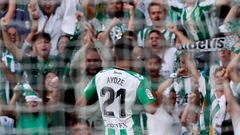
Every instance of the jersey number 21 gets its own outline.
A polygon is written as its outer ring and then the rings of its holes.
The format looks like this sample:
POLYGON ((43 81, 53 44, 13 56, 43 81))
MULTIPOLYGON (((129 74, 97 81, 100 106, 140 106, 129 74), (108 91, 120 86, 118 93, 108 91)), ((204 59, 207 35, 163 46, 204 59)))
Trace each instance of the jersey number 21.
POLYGON ((105 102, 104 100, 103 107, 103 112, 104 116, 108 116, 113 117, 115 116, 114 112, 110 111, 108 111, 107 112, 106 107, 110 105, 114 102, 115 99, 119 97, 120 98, 119 102, 120 100, 120 117, 123 118, 126 116, 125 107, 125 103, 126 89, 119 89, 115 94, 115 91, 110 87, 103 87, 101 90, 101 97, 107 96, 106 95, 108 92, 109 96, 107 100, 105 102))

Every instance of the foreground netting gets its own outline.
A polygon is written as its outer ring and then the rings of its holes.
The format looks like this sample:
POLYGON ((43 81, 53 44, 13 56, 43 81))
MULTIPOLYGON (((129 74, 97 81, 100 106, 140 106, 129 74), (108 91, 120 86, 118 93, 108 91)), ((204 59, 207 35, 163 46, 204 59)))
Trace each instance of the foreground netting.
POLYGON ((16 134, 27 135, 37 134, 41 135, 48 134, 54 135, 59 134, 93 134, 124 135, 128 133, 135 135, 148 134, 164 135, 173 134, 205 134, 240 134, 240 111, 239 107, 240 87, 240 26, 240 11, 239 0, 132 0, 128 1, 120 0, 0 0, 0 127, 0 135, 16 134), (106 83, 102 80, 96 80, 96 75, 109 70, 115 71, 107 77, 106 83), (150 108, 143 108, 156 98, 157 107, 149 111, 156 114, 145 113, 150 108), (137 88, 138 92, 130 92, 139 80, 141 85, 137 88), (135 85, 131 87, 124 86, 125 81, 132 77, 136 78, 126 82, 135 85), (123 60, 122 66, 118 66, 117 60, 123 60), (82 97, 92 100, 83 103, 82 97), (126 71, 130 76, 120 77, 126 71), (101 87, 100 92, 96 91, 97 87, 101 87), (140 103, 146 103, 143 107, 140 103))

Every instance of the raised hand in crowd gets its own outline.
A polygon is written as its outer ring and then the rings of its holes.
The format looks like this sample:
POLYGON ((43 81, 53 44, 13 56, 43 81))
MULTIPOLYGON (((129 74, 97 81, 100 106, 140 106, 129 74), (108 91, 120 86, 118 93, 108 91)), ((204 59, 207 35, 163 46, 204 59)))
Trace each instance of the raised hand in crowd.
POLYGON ((127 3, 124 3, 123 7, 124 9, 125 10, 129 12, 131 14, 129 15, 134 15, 134 6, 131 5, 127 3))
POLYGON ((2 22, 1 21, 2 25, 9 25, 11 22, 13 18, 15 10, 16 10, 16 0, 9 0, 9 4, 7 13, 6 14, 1 20, 2 22))
POLYGON ((193 61, 188 54, 183 54, 185 53, 181 54, 180 59, 182 66, 182 68, 186 69, 181 72, 185 73, 186 72, 185 70, 189 71, 188 72, 188 76, 190 72, 191 76, 192 74, 194 78, 194 82, 198 82, 198 80, 200 76, 200 74, 196 67, 196 66, 193 61))
POLYGON ((228 110, 231 116, 232 115, 236 115, 236 113, 240 112, 236 110, 240 110, 239 99, 236 99, 240 97, 238 97, 235 99, 231 88, 230 87, 230 83, 229 85, 231 78, 230 80, 229 71, 227 69, 224 69, 220 72, 220 76, 223 81, 224 89, 224 94, 226 98, 228 105, 228 110))
POLYGON ((4 29, 6 29, 7 26, 10 25, 11 21, 12 22, 14 15, 14 13, 16 9, 16 0, 9 0, 9 4, 7 12, 5 16, 1 18, 1 27, 4 29))
POLYGON ((237 19, 237 17, 240 13, 240 5, 238 4, 236 4, 233 6, 232 7, 228 14, 224 20, 224 23, 226 23, 235 19, 237 19))
POLYGON ((128 30, 130 31, 134 31, 134 25, 135 17, 134 10, 134 6, 130 5, 131 4, 124 3, 123 7, 124 9, 125 10, 129 12, 130 16, 128 24, 128 30))
POLYGON ((231 80, 235 83, 238 84, 240 81, 239 69, 238 69, 240 58, 240 54, 232 54, 231 60, 228 65, 226 69, 229 75, 230 79, 231 80))
POLYGON ((1 26, 3 29, 2 28, 3 41, 4 45, 9 52, 14 56, 17 61, 20 61, 21 60, 23 55, 18 47, 12 42, 11 43, 11 38, 9 34, 8 32, 7 34, 7 27, 8 25, 4 18, 2 18, 1 21, 1 26))
POLYGON ((176 25, 170 23, 166 25, 168 26, 167 27, 170 32, 174 33, 177 37, 176 42, 176 46, 174 47, 178 47, 178 45, 189 43, 193 42, 188 38, 188 37, 183 34, 183 32, 179 31, 176 25))
POLYGON ((109 38, 109 34, 112 28, 118 24, 119 22, 120 24, 120 19, 116 17, 114 17, 111 21, 109 25, 103 32, 99 33, 98 38, 97 36, 98 40, 99 40, 104 43, 108 40, 111 40, 109 38))
POLYGON ((85 26, 86 31, 83 41, 84 45, 88 47, 94 46, 93 45, 95 40, 96 40, 93 33, 93 29, 89 24, 85 23, 84 28, 85 26))
POLYGON ((81 21, 83 19, 84 15, 82 12, 78 11, 76 11, 75 15, 78 21, 81 21))

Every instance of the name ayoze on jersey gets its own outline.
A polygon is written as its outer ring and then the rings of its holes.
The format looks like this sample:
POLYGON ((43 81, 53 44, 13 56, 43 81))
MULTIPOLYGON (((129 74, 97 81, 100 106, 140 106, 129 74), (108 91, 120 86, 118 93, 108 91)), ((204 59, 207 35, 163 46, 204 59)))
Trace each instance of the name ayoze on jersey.
POLYGON ((112 83, 117 84, 121 86, 123 86, 123 83, 126 81, 122 79, 117 77, 108 77, 107 79, 107 83, 112 83))

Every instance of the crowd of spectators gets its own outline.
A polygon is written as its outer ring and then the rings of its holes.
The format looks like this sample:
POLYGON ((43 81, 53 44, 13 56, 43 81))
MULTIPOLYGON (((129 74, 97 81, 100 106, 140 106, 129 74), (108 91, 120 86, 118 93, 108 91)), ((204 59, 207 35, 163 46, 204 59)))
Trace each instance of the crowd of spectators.
POLYGON ((96 135, 103 134, 103 122, 98 102, 83 107, 74 105, 82 94, 84 89, 90 81, 99 71, 113 66, 115 61, 113 47, 118 39, 127 38, 134 42, 132 70, 146 77, 153 94, 156 95, 156 91, 161 91, 160 104, 155 114, 151 114, 141 111, 141 129, 143 134, 150 135, 166 135, 209 134, 213 135, 228 134, 240 135, 240 13, 240 0, 235 0, 0 0, 0 109, 0 134, 22 134, 26 135, 47 134, 96 135), (182 45, 188 45, 211 42, 207 45, 217 46, 219 38, 224 40, 224 48, 211 49, 207 48, 179 50, 182 45), (230 41, 226 39, 231 36, 230 41))

